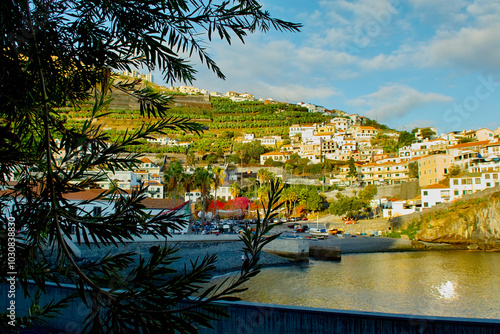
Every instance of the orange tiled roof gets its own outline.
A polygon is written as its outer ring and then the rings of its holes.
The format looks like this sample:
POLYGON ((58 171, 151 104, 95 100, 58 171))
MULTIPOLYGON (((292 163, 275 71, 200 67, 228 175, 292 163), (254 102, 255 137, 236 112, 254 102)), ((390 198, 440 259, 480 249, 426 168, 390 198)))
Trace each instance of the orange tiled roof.
POLYGON ((465 143, 458 144, 451 146, 447 147, 450 149, 458 148, 462 148, 478 146, 484 146, 490 144, 490 141, 488 140, 484 141, 480 141, 465 143))

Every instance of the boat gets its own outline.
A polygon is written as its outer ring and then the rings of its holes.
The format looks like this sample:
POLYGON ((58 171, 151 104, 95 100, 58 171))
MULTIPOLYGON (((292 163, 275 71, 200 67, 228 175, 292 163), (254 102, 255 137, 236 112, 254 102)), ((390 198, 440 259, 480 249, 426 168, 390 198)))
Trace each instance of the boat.
POLYGON ((317 237, 315 238, 322 237, 326 237, 330 235, 329 231, 328 231, 325 229, 314 228, 310 228, 309 233, 311 236, 312 237, 317 237))

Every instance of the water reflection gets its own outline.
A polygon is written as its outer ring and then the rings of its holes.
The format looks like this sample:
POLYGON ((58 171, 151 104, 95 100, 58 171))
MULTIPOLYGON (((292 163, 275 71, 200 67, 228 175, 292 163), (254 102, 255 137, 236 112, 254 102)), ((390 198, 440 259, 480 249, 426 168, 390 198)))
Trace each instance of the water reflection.
POLYGON ((437 287, 437 289, 442 298, 447 299, 451 299, 455 298, 455 288, 453 283, 449 281, 446 281, 448 282, 441 284, 443 285, 437 287))
POLYGON ((500 285, 500 253, 464 252, 420 252, 416 253, 391 253, 344 255, 340 263, 313 261, 307 268, 277 268, 264 270, 248 283, 249 290, 241 294, 243 300, 257 302, 301 306, 367 311, 478 318, 500 318, 500 293, 498 289, 500 285))

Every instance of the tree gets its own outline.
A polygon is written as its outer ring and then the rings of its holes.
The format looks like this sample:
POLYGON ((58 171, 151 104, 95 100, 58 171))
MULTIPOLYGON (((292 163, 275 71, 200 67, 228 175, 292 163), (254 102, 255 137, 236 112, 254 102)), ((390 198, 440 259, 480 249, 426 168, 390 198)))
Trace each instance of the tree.
MULTIPOLYGON (((234 36, 241 40, 258 29, 266 32, 271 28, 288 31, 298 31, 299 25, 272 18, 256 1, 235 1, 234 6, 194 0, 146 1, 73 1, 5 0, 0 3, 0 86, 0 182, 10 195, 0 197, 0 208, 4 214, 8 208, 19 229, 27 228, 22 243, 16 243, 16 273, 22 288, 26 288, 28 280, 33 280, 42 292, 46 282, 72 282, 79 288, 73 297, 92 302, 92 312, 87 319, 85 331, 96 333, 126 333, 171 331, 192 332, 221 313, 209 305, 210 301, 227 298, 258 271, 258 259, 263 246, 273 238, 263 238, 273 225, 268 224, 280 195, 279 187, 272 183, 272 200, 255 233, 244 231, 244 252, 248 255, 238 278, 226 287, 210 287, 203 294, 198 287, 208 282, 216 257, 208 255, 183 272, 173 273, 168 267, 176 250, 169 245, 155 249, 152 254, 136 262, 130 253, 111 254, 85 267, 77 262, 67 242, 72 230, 76 230, 79 244, 90 245, 90 240, 100 240, 103 245, 117 245, 140 235, 141 229, 155 235, 167 236, 167 228, 177 229, 187 223, 186 219, 167 214, 156 216, 145 215, 141 202, 145 197, 145 189, 141 186, 130 194, 119 189, 101 192, 84 203, 108 199, 114 206, 113 212, 94 215, 66 200, 66 195, 83 190, 105 177, 105 171, 130 170, 139 163, 138 155, 128 153, 153 135, 175 131, 201 133, 203 127, 186 119, 169 117, 168 107, 171 97, 155 90, 138 79, 121 80, 115 75, 119 71, 143 68, 150 71, 158 67, 166 81, 193 82, 196 71, 182 55, 197 55, 220 79, 225 76, 205 49, 206 42, 217 36, 229 43, 234 36), (98 120, 106 114, 110 90, 119 91, 138 99, 141 118, 151 121, 113 141, 103 132, 98 120), (78 126, 65 121, 64 113, 68 109, 86 108, 90 108, 87 119, 78 126), (196 305, 184 307, 178 303, 191 296, 196 305), (55 259, 47 257, 44 248, 54 249, 55 259), (6 183, 15 174, 18 182, 14 187, 6 183)), ((0 264, 2 273, 7 273, 6 224, 0 224, 0 264)), ((38 306, 31 316, 35 321, 62 306, 69 300, 38 306)), ((6 216, 2 215, 2 223, 7 223, 6 216)))
POLYGON ((165 185, 164 185, 166 192, 172 192, 174 200, 177 196, 177 191, 179 190, 181 183, 182 178, 183 180, 184 170, 181 163, 175 160, 174 159, 164 171, 164 181, 165 185))
POLYGON ((271 181, 274 180, 274 174, 270 171, 264 168, 261 168, 257 173, 257 177, 261 185, 262 185, 271 181))
POLYGON ((318 194, 318 191, 314 189, 309 189, 307 192, 307 199, 305 203, 305 208, 309 211, 315 212, 317 211, 321 211, 323 208, 323 202, 325 201, 325 197, 322 195, 318 194))
POLYGON ((358 192, 358 197, 359 199, 367 204, 377 195, 378 190, 376 186, 374 185, 368 185, 358 192))
POLYGON ((210 169, 201 167, 197 167, 195 170, 194 175, 195 182, 194 183, 196 187, 200 189, 201 195, 202 206, 202 210, 206 213, 208 209, 209 199, 211 186, 213 182, 213 174, 210 169))
POLYGON ((348 172, 347 177, 351 178, 351 183, 356 179, 358 174, 357 171, 353 157, 351 157, 348 162, 349 171, 348 172))
POLYGON ((230 189, 229 189, 231 196, 232 194, 233 199, 237 198, 240 194, 241 192, 240 185, 239 187, 238 183, 235 182, 230 185, 230 189))
POLYGON ((472 138, 467 137, 463 137, 458 140, 458 144, 469 143, 469 142, 473 142, 475 140, 472 138))
POLYGON ((342 216, 347 215, 349 218, 359 213, 360 210, 364 207, 365 203, 361 200, 355 196, 350 197, 342 195, 340 192, 336 194, 337 199, 331 203, 328 209, 330 213, 338 216, 342 216))
POLYGON ((293 212, 293 210, 298 199, 298 196, 296 191, 292 188, 288 187, 283 190, 281 199, 284 203, 285 207, 285 214, 287 218, 290 218, 293 212))
POLYGON ((410 133, 407 131, 402 131, 399 136, 398 140, 398 144, 399 148, 411 145, 413 143, 417 140, 416 139, 415 135, 410 133))
POLYGON ((436 134, 432 129, 428 128, 423 128, 425 129, 421 129, 420 134, 421 132, 421 136, 425 139, 429 139, 436 134))
POLYGON ((418 163, 416 162, 409 162, 408 165, 408 176, 411 178, 417 178, 419 177, 418 170, 418 163))

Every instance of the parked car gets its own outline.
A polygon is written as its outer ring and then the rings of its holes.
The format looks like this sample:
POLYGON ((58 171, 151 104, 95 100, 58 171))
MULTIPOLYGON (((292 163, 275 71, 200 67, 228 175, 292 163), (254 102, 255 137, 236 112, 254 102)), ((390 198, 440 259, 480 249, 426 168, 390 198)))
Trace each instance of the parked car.
POLYGON ((294 230, 299 233, 301 233, 305 232, 309 229, 307 225, 303 225, 297 224, 294 226, 294 230))

